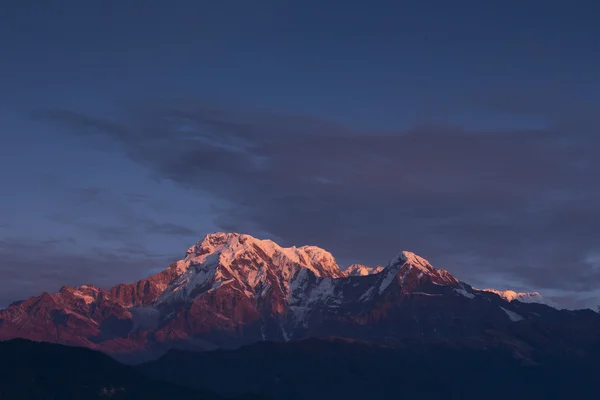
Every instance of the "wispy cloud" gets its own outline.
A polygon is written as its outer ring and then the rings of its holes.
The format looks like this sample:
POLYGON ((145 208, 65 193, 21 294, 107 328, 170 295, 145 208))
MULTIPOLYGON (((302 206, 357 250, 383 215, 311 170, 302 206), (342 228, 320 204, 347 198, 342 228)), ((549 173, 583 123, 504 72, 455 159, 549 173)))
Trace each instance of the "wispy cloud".
POLYGON ((165 267, 174 259, 164 255, 151 253, 144 249, 129 246, 110 251, 105 249, 93 248, 85 252, 81 251, 77 252, 66 250, 64 244, 69 249, 74 239, 63 239, 39 242, 32 242, 19 239, 7 239, 0 241, 0 274, 2 278, 0 294, 0 304, 8 304, 16 300, 39 294, 43 291, 56 291, 63 285, 75 286, 85 284, 93 284, 100 287, 108 288, 117 283, 134 281, 147 276, 152 269, 165 267))
MULTIPOLYGON (((358 132, 327 122, 301 117, 217 110, 190 102, 139 106, 120 120, 110 120, 84 115, 72 110, 47 110, 36 112, 35 117, 64 124, 79 136, 98 134, 114 139, 132 160, 151 169, 152 173, 186 187, 207 190, 222 201, 215 208, 219 225, 228 230, 262 230, 289 244, 315 243, 331 249, 341 260, 383 263, 401 248, 411 248, 450 268, 462 278, 472 276, 482 281, 494 275, 515 278, 532 287, 587 290, 600 283, 600 276, 584 261, 587 254, 598 249, 597 227, 600 223, 600 190, 594 183, 600 175, 600 164, 594 150, 600 146, 599 138, 589 133, 600 125, 581 110, 577 111, 586 124, 572 123, 574 113, 550 114, 548 128, 479 133, 437 124, 399 132, 358 132)), ((184 235, 192 233, 184 227, 150 224, 146 229, 184 235)), ((543 107, 538 113, 553 111, 543 107)))
POLYGON ((62 190, 65 194, 65 206, 47 217, 50 219, 61 224, 74 225, 105 241, 115 241, 133 244, 144 240, 147 235, 154 235, 186 238, 191 241, 196 238, 197 232, 192 228, 168 221, 162 221, 156 220, 156 215, 151 216, 140 209, 139 204, 149 207, 154 211, 163 212, 169 209, 169 206, 160 201, 145 195, 132 193, 122 194, 105 188, 95 187, 82 187, 78 188, 62 187, 62 190), (98 210, 111 217, 103 221, 96 218, 87 218, 91 210, 98 210))

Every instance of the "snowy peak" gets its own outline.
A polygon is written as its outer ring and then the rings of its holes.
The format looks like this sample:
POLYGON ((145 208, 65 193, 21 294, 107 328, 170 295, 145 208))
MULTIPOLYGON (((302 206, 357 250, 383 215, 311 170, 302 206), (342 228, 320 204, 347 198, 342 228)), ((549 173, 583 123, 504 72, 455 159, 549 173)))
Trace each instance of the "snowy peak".
POLYGON ((340 277, 344 275, 330 252, 315 246, 308 246, 284 248, 269 240, 261 240, 245 234, 217 232, 219 233, 210 234, 186 251, 186 260, 197 264, 206 262, 206 255, 215 254, 211 259, 216 259, 225 265, 230 265, 238 258, 246 258, 251 255, 255 255, 264 261, 272 260, 275 267, 280 266, 288 267, 292 264, 309 269, 318 276, 329 277, 340 277))
POLYGON ((278 296, 284 298, 289 295, 289 286, 301 270, 310 270, 315 277, 328 278, 339 278, 345 276, 330 253, 316 246, 308 246, 284 248, 269 240, 261 240, 245 234, 231 233, 215 233, 209 235, 188 249, 185 259, 178 263, 182 273, 160 297, 159 302, 168 302, 194 299, 203 294, 223 287, 223 289, 231 288, 249 298, 260 298, 276 291, 278 296))
POLYGON ((86 304, 90 304, 96 301, 100 294, 100 290, 96 288, 92 285, 83 285, 79 287, 75 287, 63 286, 59 291, 59 293, 67 297, 71 297, 78 300, 82 301, 86 304))
POLYGON ((450 283, 459 283, 449 272, 443 269, 437 269, 433 267, 429 261, 409 251, 402 251, 395 259, 390 262, 386 268, 386 270, 392 270, 397 272, 401 272, 406 276, 414 271, 421 277, 425 275, 436 278, 438 280, 442 280, 437 284, 450 283))
MULTIPOLYGON (((321 248, 314 246, 303 246, 299 248, 294 247, 285 249, 281 248, 289 257, 289 253, 295 253, 301 262, 307 260, 306 266, 318 276, 329 277, 333 277, 335 278, 344 276, 335 259, 331 253, 321 248)), ((293 254, 291 258, 294 258, 293 254)))
POLYGON ((214 252, 222 248, 227 244, 231 244, 237 241, 238 243, 240 237, 245 236, 237 233, 232 233, 216 232, 218 233, 209 234, 188 249, 186 253, 186 257, 193 255, 198 256, 200 255, 214 252))
POLYGON ((385 269, 396 270, 394 271, 409 269, 414 269, 422 273, 430 274, 431 273, 435 273, 436 269, 425 259, 419 256, 414 253, 407 251, 403 251, 396 257, 387 265, 385 269))
POLYGON ((498 295, 507 301, 519 300, 521 298, 541 298, 541 295, 537 292, 525 292, 521 293, 510 290, 499 290, 488 288, 487 289, 483 289, 483 291, 494 293, 498 295))
POLYGON ((482 289, 482 291, 496 294, 508 302, 517 301, 524 303, 538 303, 546 305, 557 308, 556 304, 549 300, 544 298, 540 293, 536 292, 517 292, 510 290, 499 290, 489 288, 485 289, 482 289))
POLYGON ((365 276, 379 273, 385 269, 381 266, 371 267, 360 264, 351 264, 347 269, 343 271, 346 277, 351 276, 365 276))
POLYGON ((427 271, 435 271, 435 268, 425 259, 419 256, 414 253, 407 251, 403 251, 396 257, 397 262, 401 262, 427 271))
POLYGON ((446 285, 450 286, 459 284, 459 281, 446 271, 442 269, 436 269, 425 259, 409 251, 403 251, 393 260, 387 265, 382 274, 379 285, 379 292, 380 294, 387 290, 395 280, 401 288, 403 292, 413 292, 423 285, 428 283, 436 285, 446 285))

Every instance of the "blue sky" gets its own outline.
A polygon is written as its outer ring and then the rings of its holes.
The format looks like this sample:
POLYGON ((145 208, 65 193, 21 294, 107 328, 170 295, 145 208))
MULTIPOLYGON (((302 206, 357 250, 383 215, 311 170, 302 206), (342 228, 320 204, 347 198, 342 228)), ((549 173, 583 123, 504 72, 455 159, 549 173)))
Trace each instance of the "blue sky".
POLYGON ((539 290, 570 306, 590 306, 597 303, 600 207, 597 110, 600 105, 599 7, 595 2, 521 1, 488 2, 466 1, 257 1, 120 1, 91 2, 61 1, 8 1, 0 15, 0 48, 4 49, 0 69, 0 177, 4 187, 0 201, 0 304, 62 286, 93 282, 101 286, 137 279, 166 266, 206 233, 230 229, 275 239, 285 245, 315 244, 330 250, 341 263, 384 264, 402 249, 412 250, 474 285, 539 290))

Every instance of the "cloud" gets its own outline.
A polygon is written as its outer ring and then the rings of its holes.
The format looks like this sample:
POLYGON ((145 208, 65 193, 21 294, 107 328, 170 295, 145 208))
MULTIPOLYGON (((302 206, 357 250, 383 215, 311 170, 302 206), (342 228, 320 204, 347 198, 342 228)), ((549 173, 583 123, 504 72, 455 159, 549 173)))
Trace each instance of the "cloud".
MULTIPOLYGON (((195 229, 168 221, 156 221, 156 216, 150 217, 148 213, 144 213, 140 204, 152 210, 154 215, 168 211, 170 207, 162 202, 146 195, 131 193, 121 194, 106 188, 94 187, 84 187, 74 188, 62 186, 62 190, 65 194, 65 207, 49 216, 50 219, 61 224, 73 225, 84 231, 91 233, 95 238, 105 241, 115 241, 132 245, 139 245, 150 235, 186 238, 192 240, 197 238, 197 233, 195 229), (96 212, 102 212, 105 218, 97 218, 96 212), (90 210, 94 210, 95 214, 90 217, 90 210)), ((57 179, 54 185, 62 185, 57 179)))
POLYGON ((75 187, 56 176, 49 175, 44 178, 49 182, 58 200, 50 215, 45 215, 52 223, 38 234, 29 235, 27 230, 7 229, 0 243, 0 306, 46 291, 55 291, 64 285, 92 284, 106 288, 121 282, 132 282, 164 269, 173 261, 182 257, 188 245, 199 239, 199 232, 187 225, 188 219, 182 218, 183 224, 171 221, 165 215, 171 212, 170 205, 149 195, 132 192, 124 192, 97 186, 75 187), (53 239, 40 241, 36 239, 45 235, 53 239))
POLYGON ((151 253, 141 248, 125 247, 111 251, 96 248, 83 252, 73 252, 65 249, 65 244, 67 248, 72 248, 73 239, 56 240, 37 242, 28 242, 18 239, 5 239, 0 242, 0 274, 2 278, 0 289, 0 304, 7 305, 16 300, 38 295, 44 291, 56 291, 64 285, 75 286, 87 284, 108 288, 117 283, 135 281, 148 275, 148 271, 154 268, 164 269, 173 259, 164 255, 151 253), (114 271, 119 271, 118 276, 114 271))
POLYGON ((148 224, 147 231, 153 234, 159 234, 173 236, 192 237, 196 235, 196 231, 181 225, 170 223, 162 223, 152 222, 148 224))
MULTIPOLYGON (((515 279, 534 288, 589 290, 600 283, 600 277, 585 260, 588 254, 599 251, 600 189, 594 183, 600 175, 600 161, 595 154, 600 142, 595 134, 600 124, 582 110, 546 116, 550 125, 545 129, 475 132, 440 123, 399 132, 359 132, 328 122, 302 117, 215 109, 198 103, 180 102, 146 105, 125 109, 122 119, 112 120, 84 115, 72 110, 42 110, 33 116, 62 124, 79 136, 102 135, 118 144, 130 159, 149 168, 152 174, 188 188, 206 190, 220 200, 215 206, 216 222, 226 230, 265 232, 287 244, 317 244, 330 250, 343 262, 384 263, 402 248, 419 252, 468 281, 473 280, 492 285, 495 278, 515 279), (585 124, 572 122, 577 114, 585 124)), ((153 231, 187 234, 186 228, 154 226, 153 231)), ((534 110, 537 114, 553 111, 544 105, 534 110)), ((525 105, 511 112, 531 112, 525 105)), ((493 104, 502 109, 508 103, 499 101, 493 104)))

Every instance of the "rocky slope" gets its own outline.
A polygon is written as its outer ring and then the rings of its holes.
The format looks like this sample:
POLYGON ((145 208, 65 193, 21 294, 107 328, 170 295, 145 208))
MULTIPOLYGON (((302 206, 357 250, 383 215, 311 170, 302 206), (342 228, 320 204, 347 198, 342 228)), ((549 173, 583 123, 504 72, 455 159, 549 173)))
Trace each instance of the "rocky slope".
POLYGON ((283 248, 272 242, 234 233, 215 233, 207 236, 188 250, 184 258, 157 274, 133 284, 120 284, 107 291, 92 286, 64 287, 57 293, 46 293, 11 305, 0 313, 0 339, 21 338, 88 347, 129 359, 155 357, 170 348, 201 350, 228 348, 261 341, 286 341, 304 338, 337 336, 365 339, 416 337, 447 337, 473 335, 488 329, 504 330, 520 321, 552 319, 557 321, 570 318, 570 312, 557 310, 545 305, 507 300, 495 293, 477 290, 453 277, 448 271, 435 268, 426 260, 410 252, 402 252, 384 268, 369 270, 359 266, 343 272, 330 253, 315 246, 283 248))

